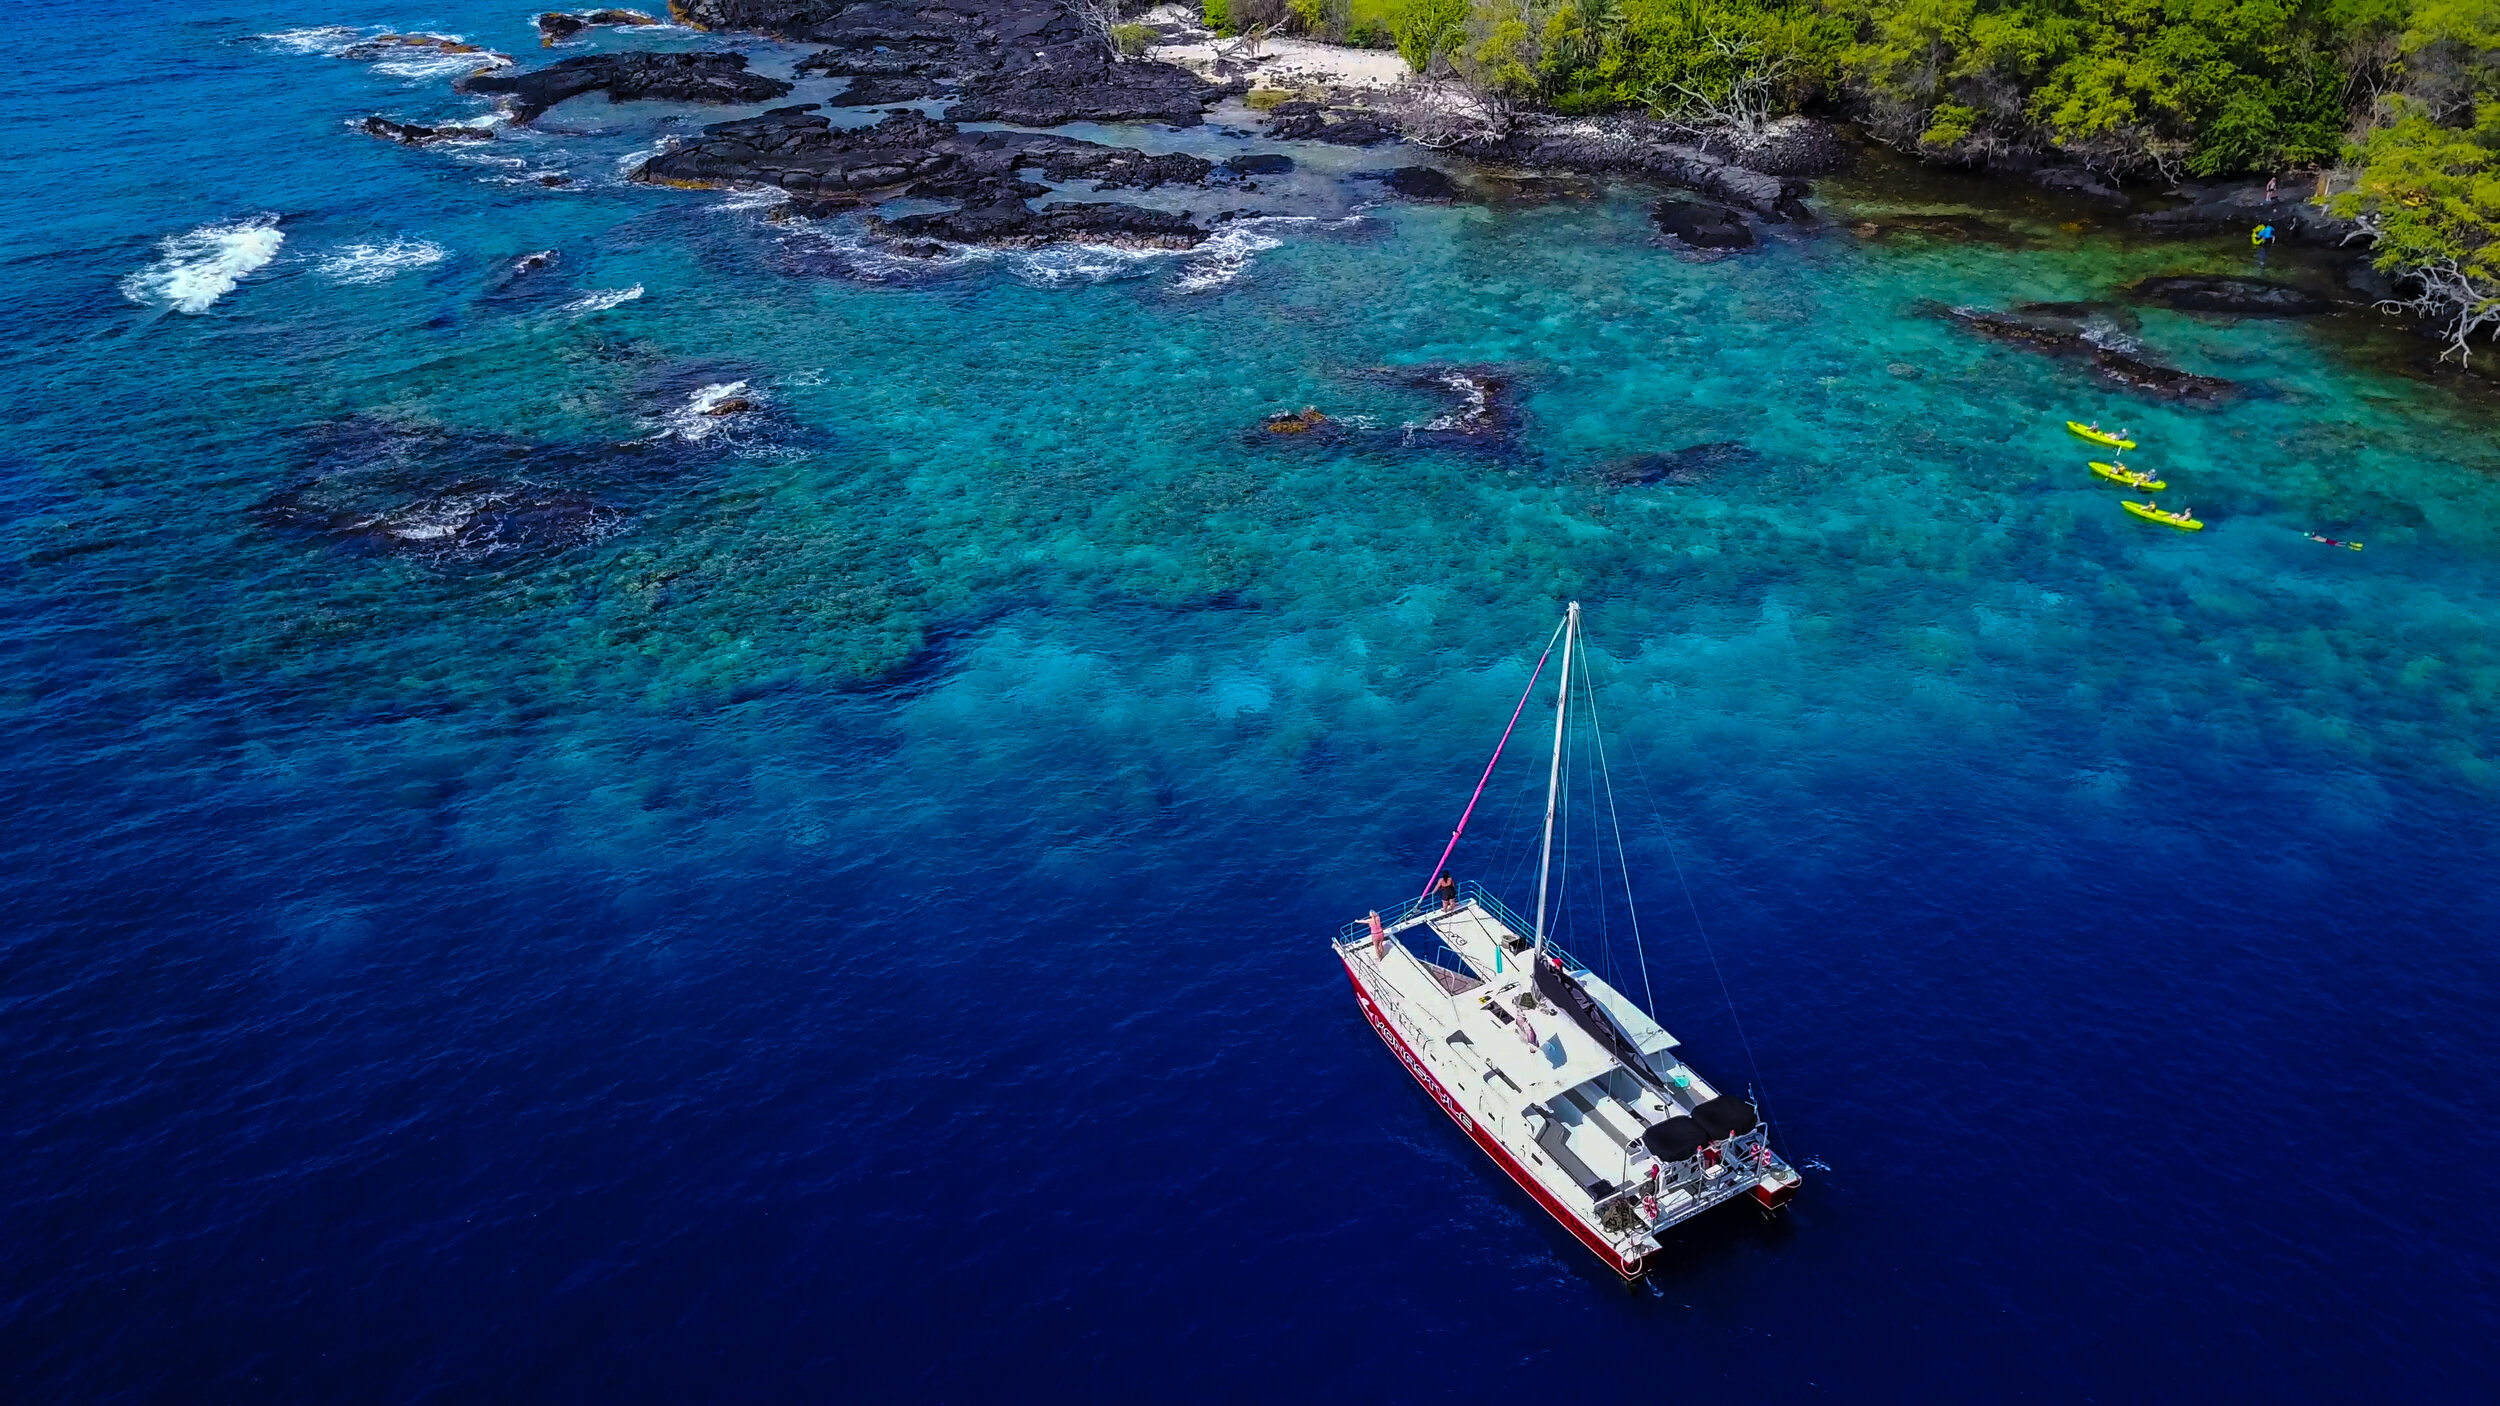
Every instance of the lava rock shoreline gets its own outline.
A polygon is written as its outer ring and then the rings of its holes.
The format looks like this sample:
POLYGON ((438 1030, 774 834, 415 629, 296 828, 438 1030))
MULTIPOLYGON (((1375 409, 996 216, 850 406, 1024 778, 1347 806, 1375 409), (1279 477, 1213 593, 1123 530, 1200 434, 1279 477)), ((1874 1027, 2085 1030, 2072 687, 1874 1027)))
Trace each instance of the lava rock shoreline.
POLYGON ((1075 239, 1134 248, 1186 249, 1204 241, 1211 233, 1182 214, 1117 203, 1053 204, 1037 209, 1027 203, 1050 189, 1022 176, 1028 169, 1055 181, 1093 180, 1098 188, 1204 185, 1217 168, 1205 159, 1181 153, 1154 154, 1044 133, 973 131, 908 110, 896 110, 869 128, 836 128, 809 103, 707 127, 701 137, 651 158, 634 175, 641 182, 688 187, 770 184, 792 193, 795 213, 810 216, 832 214, 894 196, 961 201, 954 211, 870 221, 871 232, 908 241, 936 240, 1014 248, 1075 239))

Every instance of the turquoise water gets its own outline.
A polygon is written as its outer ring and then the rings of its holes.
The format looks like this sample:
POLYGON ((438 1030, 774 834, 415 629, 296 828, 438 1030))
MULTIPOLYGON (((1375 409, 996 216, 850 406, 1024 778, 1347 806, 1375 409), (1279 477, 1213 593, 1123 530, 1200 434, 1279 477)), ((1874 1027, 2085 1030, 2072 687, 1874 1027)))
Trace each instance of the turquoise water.
MULTIPOLYGON (((970 255, 929 270, 746 197, 631 187, 629 158, 715 114, 581 99, 481 150, 405 150, 350 129, 482 113, 437 71, 363 64, 316 24, 435 28, 536 57, 525 15, 131 10, 10 104, 34 155, 0 208, 15 421, 0 477, 14 936, 0 954, 17 1068, 9 1274, 14 1369, 40 1395, 820 1393, 871 1382, 985 1395, 1034 1367, 1147 1385, 1651 1380, 1642 1353, 1711 1364, 1699 1379, 1863 1394, 1980 1384, 1987 1392, 2280 1394, 2326 1382, 2469 1383, 2500 1232, 2471 1194, 2492 1009, 2500 445, 2480 380, 2359 319, 2231 321, 2143 310, 2143 354, 2245 389, 2218 408, 2152 404, 1924 313, 2100 298, 2138 276, 2247 269, 2223 244, 2134 244, 2081 211, 1880 167, 1818 190, 1826 223, 1717 262, 1662 249, 1647 194, 1449 207, 1371 205, 1355 170, 1414 153, 1245 144, 1224 132, 1121 134, 1205 152, 1285 148, 1306 164, 1257 196, 1156 194, 1282 212, 1189 255, 970 255), (1317 945, 1337 924, 1418 886, 1565 599, 1588 610, 1599 704, 1637 776, 1636 885, 1668 1022, 1723 1083, 1754 1072, 1720 1004, 1660 827, 1676 837, 1786 1142, 1825 1161, 1787 1227, 1701 1230, 1663 1293, 1622 1300, 1403 1084, 1317 945), (1444 407, 1370 369, 1493 364, 1518 384, 1518 434, 1491 448, 1407 445, 1398 429, 1444 407), (2209 528, 2191 537, 2126 517, 2059 423, 2123 424, 2209 528), (404 534, 387 550, 308 518, 398 510, 411 534, 502 491, 555 505, 488 547, 404 534), (1702 482, 1623 486, 1612 463, 1703 442, 1753 452, 1702 482), (1369 427, 1336 444, 1258 442, 1262 416, 1310 404, 1369 427), (1864 234, 1900 215, 1981 215, 2005 241, 1864 234), (1572 1334, 1623 1345, 1593 1364, 1556 1348, 1572 1334)), ((1516 905, 1531 768, 1506 775, 1463 851, 1516 905)))

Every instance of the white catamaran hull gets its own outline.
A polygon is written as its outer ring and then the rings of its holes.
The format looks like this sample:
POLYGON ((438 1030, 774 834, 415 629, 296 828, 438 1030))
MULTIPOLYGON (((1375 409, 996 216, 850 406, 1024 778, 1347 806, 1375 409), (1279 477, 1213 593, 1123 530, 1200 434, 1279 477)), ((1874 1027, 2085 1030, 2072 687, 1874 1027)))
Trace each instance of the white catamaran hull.
POLYGON ((1627 1256, 1544 1187, 1500 1141, 1488 1134, 1457 1098, 1434 1075, 1373 999, 1349 958, 1346 968, 1363 1014, 1403 1066, 1463 1132, 1570 1233, 1627 1280, 1639 1277, 1656 1251, 1627 1256))
POLYGON ((1672 1053, 1674 1038, 1628 1008, 1627 998, 1557 953, 1540 959, 1512 914, 1479 889, 1451 909, 1412 904, 1392 918, 1382 939, 1352 924, 1335 946, 1364 1015, 1405 1069, 1459 1127, 1573 1236, 1627 1280, 1643 1275, 1660 1252, 1658 1232, 1746 1195, 1768 1212, 1790 1201, 1802 1179, 1770 1147, 1748 1104, 1722 1097, 1672 1053), (1637 1074, 1545 999, 1525 1003, 1537 961, 1553 963, 1552 978, 1602 992, 1649 1043, 1630 1054, 1643 1066, 1637 1074), (1743 1126, 1653 1150, 1644 1134, 1656 1124, 1683 1127, 1713 1106, 1743 1108, 1743 1126), (1437 967, 1414 956, 1409 940, 1445 950, 1459 965, 1437 967))

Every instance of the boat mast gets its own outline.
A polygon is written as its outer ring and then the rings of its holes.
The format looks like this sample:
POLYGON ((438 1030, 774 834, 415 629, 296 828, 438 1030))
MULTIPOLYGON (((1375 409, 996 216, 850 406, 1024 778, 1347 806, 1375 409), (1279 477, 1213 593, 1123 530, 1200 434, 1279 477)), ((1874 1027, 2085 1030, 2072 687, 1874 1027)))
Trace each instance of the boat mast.
POLYGON ((1534 939, 1536 955, 1541 958, 1545 949, 1550 869, 1573 654, 1580 608, 1578 601, 1568 603, 1565 626, 1556 722, 1539 875, 1539 886, 1534 939))

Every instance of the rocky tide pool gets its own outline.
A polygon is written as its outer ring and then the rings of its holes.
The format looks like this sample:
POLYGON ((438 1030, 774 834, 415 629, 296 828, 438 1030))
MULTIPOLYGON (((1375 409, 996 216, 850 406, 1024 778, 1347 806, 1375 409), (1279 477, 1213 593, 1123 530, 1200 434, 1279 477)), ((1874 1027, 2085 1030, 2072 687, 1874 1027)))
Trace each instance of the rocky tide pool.
MULTIPOLYGON (((670 139, 807 101, 838 131, 878 121, 788 45, 664 26, 583 30, 551 54, 524 11, 345 12, 253 3, 32 17, 49 71, 4 103, 21 155, 0 216, 14 430, 0 456, 0 682, 5 684, 7 1171, 0 1175, 0 1353, 15 1400, 990 1397, 1047 1382, 1107 1391, 1512 1396, 1522 1389, 1854 1397, 2285 1398, 2361 1388, 2456 1400, 2483 1381, 2500 1223, 2487 1203, 2500 783, 2500 406, 2297 251, 2145 237, 2095 206, 1868 161, 1729 250, 1638 183, 1488 173, 1408 147, 1269 140, 1237 100, 1195 128, 1075 123, 1060 138, 1202 159, 1207 178, 1092 195, 1098 157, 1037 180, 1027 213, 1109 199, 1194 220, 1196 239, 978 244, 928 199, 793 212, 774 194, 631 181, 670 139), (1692 1226, 1655 1290, 1625 1295, 1463 1141, 1364 1027, 1324 939, 1421 885, 1564 599, 1583 601, 1658 1004, 1698 1065, 1758 1094, 1812 1181, 1779 1223, 1738 1211, 1692 1226), (736 52, 783 93, 725 107, 574 96, 484 139, 410 140, 496 111, 451 87, 475 56, 373 41, 423 29, 537 62, 631 48, 736 52), (2127 516, 2067 418, 2130 428, 2194 535, 2127 516), (2207 280, 2261 275, 2299 291, 2245 315, 2207 280)), ((1528 898, 1540 767, 1498 774, 1457 871, 1528 898)), ((1628 970, 1627 916, 1587 890, 1565 905, 1565 942, 1628 970)))

